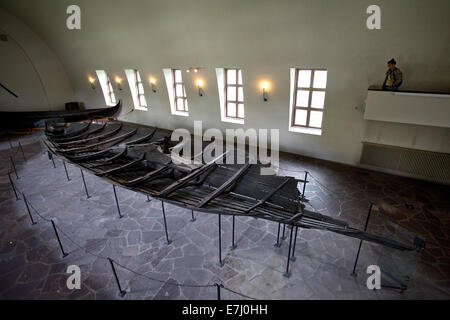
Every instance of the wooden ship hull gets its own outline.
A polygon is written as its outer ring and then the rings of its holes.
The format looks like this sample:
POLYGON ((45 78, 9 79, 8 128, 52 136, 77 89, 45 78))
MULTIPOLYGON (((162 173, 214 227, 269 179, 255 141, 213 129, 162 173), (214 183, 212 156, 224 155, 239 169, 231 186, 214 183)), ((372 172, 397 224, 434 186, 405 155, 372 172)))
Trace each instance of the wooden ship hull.
POLYGON ((0 112, 0 129, 34 128, 36 122, 43 120, 56 119, 62 119, 66 122, 74 122, 92 119, 108 118, 112 118, 118 115, 121 110, 121 100, 115 106, 104 108, 100 108, 80 110, 43 111, 17 112, 0 112))
MULTIPOLYGON (((414 243, 403 243, 359 230, 350 226, 345 222, 305 209, 297 184, 305 182, 288 176, 260 175, 261 164, 255 164, 220 164, 215 162, 192 164, 175 164, 171 159, 170 148, 174 146, 167 131, 158 128, 142 127, 116 122, 105 123, 74 123, 67 127, 64 133, 59 135, 47 134, 42 140, 51 153, 68 161, 91 173, 100 177, 115 185, 130 189, 178 206, 204 212, 227 215, 248 216, 286 224, 301 228, 326 230, 359 239, 401 250, 416 250, 414 243)), ((218 159, 224 159, 227 155, 216 155, 218 159)))

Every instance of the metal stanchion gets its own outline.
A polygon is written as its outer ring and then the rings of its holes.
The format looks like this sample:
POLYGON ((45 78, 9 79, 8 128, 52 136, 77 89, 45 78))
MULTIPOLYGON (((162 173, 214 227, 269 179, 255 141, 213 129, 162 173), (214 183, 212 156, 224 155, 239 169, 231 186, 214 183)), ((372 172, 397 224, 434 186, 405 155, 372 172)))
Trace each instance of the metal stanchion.
POLYGON ((118 200, 115 186, 113 183, 113 190, 114 194, 117 207, 118 211, 119 218, 122 218, 123 216, 122 217, 121 213, 118 200))
POLYGON ((48 156, 50 159, 51 160, 52 160, 53 167, 56 168, 55 161, 54 163, 54 158, 52 152, 51 154, 49 150, 48 152, 48 156))
POLYGON ((16 200, 19 200, 19 198, 16 190, 14 184, 10 175, 10 172, 8 172, 8 177, 12 188, 16 198, 16 200))
POLYGON ((25 154, 22 146, 19 140, 18 145, 19 147, 23 156, 24 162, 26 159, 25 154))
POLYGON ((218 219, 219 237, 219 260, 218 265, 221 267, 223 267, 222 256, 221 238, 221 214, 218 215, 218 219))
POLYGON ((68 181, 70 181, 70 180, 66 166, 64 159, 63 161, 63 165, 65 170, 66 176, 68 181))
POLYGON ((22 193, 23 197, 26 207, 28 213, 31 221, 32 226, 33 225, 37 224, 36 223, 33 219, 31 212, 29 208, 29 206, 26 198, 24 193, 22 193))
POLYGON ((307 180, 308 173, 309 172, 305 171, 305 176, 304 180, 305 180, 303 185, 302 198, 303 200, 307 199, 305 197, 305 191, 307 180))
POLYGON ((281 238, 283 240, 287 239, 286 238, 285 232, 286 226, 286 224, 283 224, 283 230, 281 238))
POLYGON ((235 217, 233 214, 232 219, 232 241, 231 250, 234 250, 237 246, 235 244, 235 217))
POLYGON ((166 236, 167 244, 169 244, 173 241, 169 240, 169 239, 167 227, 167 225, 165 211, 164 203, 165 202, 161 201, 162 205, 163 218, 164 222, 165 232, 166 236))
POLYGON ((149 196, 147 194, 147 198, 146 202, 150 202, 151 200, 149 196))
POLYGON ((217 291, 217 300, 221 300, 221 289, 222 285, 217 283, 214 285, 216 285, 217 291))
POLYGON ((122 290, 118 277, 116 271, 113 261, 111 258, 107 258, 109 261, 115 278, 117 285, 119 289, 120 296, 123 297, 126 293, 126 291, 124 290, 122 290))
POLYGON ((288 256, 286 268, 286 272, 283 274, 284 276, 289 278, 290 277, 289 268, 290 260, 291 250, 292 242, 294 227, 295 226, 291 225, 290 237, 289 242, 288 256))
POLYGON ((90 197, 88 193, 88 191, 85 180, 84 175, 82 169, 80 169, 81 174, 84 186, 84 187, 86 194, 88 200, 90 197))
POLYGON ((193 208, 191 211, 191 222, 192 222, 196 221, 196 217, 195 219, 193 208))
POLYGON ((295 254, 296 242, 297 240, 298 226, 295 227, 294 241, 291 259, 293 261, 297 260, 296 259, 295 254))
POLYGON ((19 177, 17 173, 17 172, 12 156, 10 156, 10 161, 14 172, 16 176, 16 179, 19 179, 19 177))
POLYGON ((66 254, 63 248, 63 246, 58 233, 57 230, 56 226, 52 218, 51 221, 51 222, 57 238, 61 251, 63 255, 63 258, 67 256, 68 254, 67 252, 66 254))
MULTIPOLYGON (((359 246, 358 249, 357 254, 354 265, 351 275, 355 277, 357 276, 356 272, 355 272, 358 261, 363 240, 360 240, 359 246)), ((365 233, 367 230, 367 229, 370 217, 373 204, 374 203, 370 203, 369 209, 365 224, 364 231, 365 233)))
POLYGON ((280 237, 280 233, 281 223, 279 223, 278 226, 277 237, 277 241, 274 245, 275 247, 279 247, 281 246, 280 237))

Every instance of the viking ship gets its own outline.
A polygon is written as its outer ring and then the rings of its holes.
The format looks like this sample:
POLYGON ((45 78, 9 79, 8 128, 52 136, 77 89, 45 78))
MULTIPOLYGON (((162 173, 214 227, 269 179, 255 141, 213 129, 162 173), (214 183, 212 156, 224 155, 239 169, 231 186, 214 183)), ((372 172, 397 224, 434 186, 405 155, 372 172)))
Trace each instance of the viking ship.
POLYGON ((119 114, 121 110, 121 100, 115 106, 104 108, 100 108, 81 110, 71 110, 49 111, 39 111, 17 112, 0 112, 0 129, 9 129, 32 128, 34 127, 36 122, 43 120, 60 119, 64 121, 64 123, 68 123, 93 119, 108 118, 112 118, 119 114))
POLYGON ((306 209, 297 184, 308 182, 289 176, 261 175, 260 170, 263 165, 247 162, 243 164, 228 164, 224 161, 219 161, 230 155, 225 153, 216 155, 214 161, 197 163, 193 162, 179 163, 171 158, 171 149, 177 144, 170 140, 170 132, 159 128, 147 127, 116 121, 108 121, 103 123, 77 122, 66 126, 62 134, 47 133, 42 139, 49 152, 117 186, 123 187, 178 206, 209 213, 217 214, 243 216, 265 219, 295 227, 325 230, 401 250, 416 250, 416 243, 405 243, 356 229, 343 221, 306 209))

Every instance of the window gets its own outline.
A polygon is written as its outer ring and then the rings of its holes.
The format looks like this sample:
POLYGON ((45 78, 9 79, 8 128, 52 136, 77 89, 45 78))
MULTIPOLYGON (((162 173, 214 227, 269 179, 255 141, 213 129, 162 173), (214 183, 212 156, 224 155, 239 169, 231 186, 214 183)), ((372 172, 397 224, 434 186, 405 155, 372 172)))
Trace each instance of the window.
POLYGON ((189 116, 187 98, 184 84, 182 78, 182 71, 178 69, 165 68, 163 71, 165 77, 169 98, 170 105, 172 114, 182 116, 189 116))
POLYGON ((96 70, 97 75, 104 95, 105 101, 107 106, 113 106, 117 104, 116 100, 112 85, 109 77, 104 70, 96 70))
POLYGON ((173 78, 173 82, 174 98, 174 102, 176 111, 183 112, 188 112, 188 107, 185 88, 182 79, 182 75, 181 70, 175 69, 172 70, 173 78))
POLYGON ((291 100, 290 131, 294 131, 321 135, 323 113, 324 107, 326 86, 327 82, 327 69, 302 69, 291 69, 291 100), (296 72, 292 78, 292 71, 296 72))
POLYGON ((147 104, 146 99, 144 94, 144 90, 140 75, 138 70, 136 69, 126 69, 125 71, 132 95, 135 109, 140 110, 147 110, 147 104))
POLYGON ((242 71, 239 69, 225 69, 225 102, 226 100, 225 109, 225 117, 228 118, 240 119, 244 119, 244 101, 243 90, 242 71))

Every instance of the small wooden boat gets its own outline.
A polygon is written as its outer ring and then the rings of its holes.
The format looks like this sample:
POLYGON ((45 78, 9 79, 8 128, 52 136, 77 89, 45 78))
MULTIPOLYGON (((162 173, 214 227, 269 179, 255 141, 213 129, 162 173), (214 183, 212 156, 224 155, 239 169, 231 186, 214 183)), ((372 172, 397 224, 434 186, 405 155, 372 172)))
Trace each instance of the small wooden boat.
POLYGON ((219 214, 255 217, 303 228, 326 230, 401 250, 415 250, 415 244, 401 242, 365 232, 352 227, 345 222, 305 209, 297 184, 309 182, 286 176, 260 175, 261 164, 253 164, 249 162, 242 164, 219 164, 217 160, 225 158, 227 154, 214 155, 217 159, 208 163, 173 164, 169 150, 176 144, 170 140, 170 132, 156 128, 136 126, 117 122, 109 122, 105 124, 91 124, 84 132, 69 136, 70 132, 78 132, 87 125, 76 122, 65 128, 65 133, 60 135, 48 135, 42 139, 50 152, 65 159, 115 185, 121 186, 179 206, 198 211, 219 214))
POLYGON ((116 105, 111 107, 81 110, 41 111, 19 112, 0 112, 0 129, 4 130, 22 128, 31 128, 35 127, 35 123, 42 120, 53 119, 63 119, 64 122, 73 122, 96 119, 109 118, 115 117, 120 113, 121 107, 121 100, 116 105))

